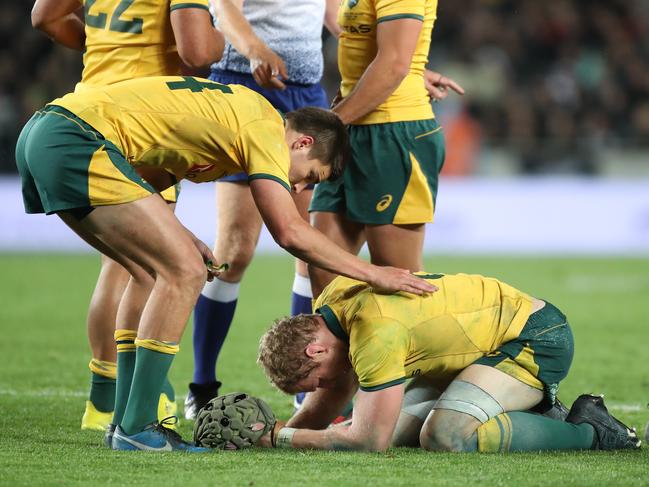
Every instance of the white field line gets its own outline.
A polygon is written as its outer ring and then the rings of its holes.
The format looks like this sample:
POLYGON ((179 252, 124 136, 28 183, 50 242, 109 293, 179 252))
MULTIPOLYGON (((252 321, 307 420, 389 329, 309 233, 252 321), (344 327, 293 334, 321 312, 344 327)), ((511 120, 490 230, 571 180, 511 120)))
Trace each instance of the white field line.
MULTIPOLYGON (((62 397, 87 397, 89 391, 76 391, 61 389, 52 389, 30 390, 22 391, 11 389, 0 388, 0 396, 31 397, 51 398, 62 397)), ((625 412, 636 412, 649 411, 649 404, 635 404, 614 403, 607 404, 607 408, 614 411, 625 412)), ((183 402, 185 398, 184 396, 176 396, 178 403, 183 402)))

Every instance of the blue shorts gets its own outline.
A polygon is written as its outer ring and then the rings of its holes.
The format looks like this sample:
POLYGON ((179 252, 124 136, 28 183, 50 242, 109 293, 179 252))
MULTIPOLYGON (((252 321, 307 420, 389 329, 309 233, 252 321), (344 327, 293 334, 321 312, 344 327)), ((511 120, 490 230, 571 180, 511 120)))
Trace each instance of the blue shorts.
MULTIPOLYGON (((256 82, 252 75, 230 71, 212 70, 209 77, 210 80, 223 84, 237 84, 245 86, 259 93, 263 96, 277 109, 285 113, 307 106, 314 106, 324 108, 329 108, 329 103, 325 92, 319 83, 308 85, 286 83, 286 89, 282 91, 280 90, 271 90, 260 87, 256 82)), ((245 173, 240 173, 221 178, 219 181, 228 181, 232 182, 245 181, 249 180, 245 173)))

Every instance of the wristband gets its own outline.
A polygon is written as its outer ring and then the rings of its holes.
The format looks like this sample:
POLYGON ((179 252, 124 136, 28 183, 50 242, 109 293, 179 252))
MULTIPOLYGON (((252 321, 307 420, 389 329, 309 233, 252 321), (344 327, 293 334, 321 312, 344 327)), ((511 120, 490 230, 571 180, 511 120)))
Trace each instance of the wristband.
POLYGON ((288 427, 283 427, 278 431, 276 438, 276 448, 292 448, 292 439, 297 429, 288 427))

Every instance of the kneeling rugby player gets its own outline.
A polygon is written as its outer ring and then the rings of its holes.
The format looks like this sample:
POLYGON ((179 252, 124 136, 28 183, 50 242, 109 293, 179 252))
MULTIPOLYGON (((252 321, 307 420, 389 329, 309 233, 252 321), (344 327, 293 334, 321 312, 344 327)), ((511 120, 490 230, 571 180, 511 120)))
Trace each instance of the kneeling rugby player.
POLYGON ((432 451, 483 452, 637 448, 640 442, 633 431, 609 415, 600 396, 582 395, 576 400, 564 421, 551 413, 556 410, 558 383, 566 377, 573 357, 573 336, 565 316, 554 305, 532 297, 500 281, 476 275, 419 274, 439 286, 437 293, 421 296, 400 293, 392 295, 380 294, 364 283, 340 276, 327 286, 314 305, 317 313, 278 320, 261 339, 259 361, 274 384, 285 393, 310 392, 302 408, 285 424, 279 422, 272 433, 261 438, 259 445, 336 450, 384 450, 390 446, 419 446, 432 451), (351 424, 326 428, 358 390, 351 424))

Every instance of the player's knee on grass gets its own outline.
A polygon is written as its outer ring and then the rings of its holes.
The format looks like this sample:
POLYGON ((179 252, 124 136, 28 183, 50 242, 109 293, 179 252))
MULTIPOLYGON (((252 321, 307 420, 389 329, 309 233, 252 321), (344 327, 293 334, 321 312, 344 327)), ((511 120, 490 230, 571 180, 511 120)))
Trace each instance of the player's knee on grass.
POLYGON ((477 438, 475 433, 479 426, 494 417, 504 412, 499 402, 487 392, 471 382, 455 379, 439 398, 435 404, 435 408, 426 419, 420 435, 420 444, 424 449, 438 451, 475 451, 477 447, 477 438))
POLYGON ((433 410, 424 424, 420 432, 419 438, 420 446, 429 451, 465 452, 476 451, 477 447, 477 441, 475 433, 481 423, 471 416, 466 414, 448 410, 433 410))

